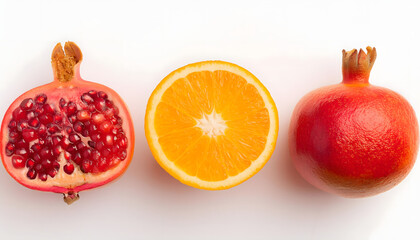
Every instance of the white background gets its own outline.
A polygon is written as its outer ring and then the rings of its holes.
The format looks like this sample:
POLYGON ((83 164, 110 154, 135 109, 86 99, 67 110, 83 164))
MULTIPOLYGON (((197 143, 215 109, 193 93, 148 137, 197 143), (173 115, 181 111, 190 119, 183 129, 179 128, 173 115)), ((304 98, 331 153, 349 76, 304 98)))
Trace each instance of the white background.
POLYGON ((416 1, 244 1, 121 1, 0 1, 0 112, 2 116, 10 103, 23 92, 33 87, 52 81, 50 54, 56 43, 72 40, 80 46, 84 54, 81 74, 84 79, 100 82, 113 88, 125 99, 134 119, 137 140, 132 164, 122 178, 104 187, 81 193, 81 200, 68 207, 57 194, 34 191, 21 187, 0 167, 0 239, 265 239, 420 239, 418 228, 420 212, 420 169, 418 165, 399 186, 381 195, 363 199, 346 199, 324 193, 307 184, 296 172, 291 163, 287 148, 287 129, 292 110, 299 99, 310 90, 341 81, 341 50, 373 46, 377 47, 378 57, 371 75, 371 83, 390 88, 404 95, 420 114, 420 49, 419 6, 416 1), (153 158, 146 142, 143 129, 146 101, 157 83, 171 71, 188 63, 214 59, 231 61, 248 69, 262 81, 272 94, 279 111, 280 125, 278 141, 273 156, 263 169, 251 179, 233 189, 222 191, 207 191, 195 189, 179 183, 158 166, 153 158))

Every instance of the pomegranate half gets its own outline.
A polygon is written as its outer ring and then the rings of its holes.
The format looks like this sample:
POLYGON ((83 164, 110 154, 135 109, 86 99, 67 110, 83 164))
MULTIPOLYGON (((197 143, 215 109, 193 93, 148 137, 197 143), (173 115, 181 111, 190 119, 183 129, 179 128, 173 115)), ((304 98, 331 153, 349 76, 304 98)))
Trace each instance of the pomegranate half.
POLYGON ((391 90, 369 84, 369 78, 370 72, 376 58, 376 49, 368 47, 367 54, 362 50, 343 51, 343 79, 342 83, 321 88, 311 92, 302 98, 295 108, 291 120, 289 131, 289 146, 294 165, 303 178, 313 185, 325 191, 347 197, 363 197, 375 195, 390 189, 402 181, 408 174, 414 165, 418 151, 419 137, 418 123, 413 108, 402 96, 391 90))
POLYGON ((69 204, 79 198, 78 192, 103 185, 115 179, 125 171, 132 159, 134 146, 134 132, 132 120, 125 104, 119 95, 108 87, 81 79, 79 70, 82 59, 82 53, 76 44, 72 42, 66 42, 64 50, 59 42, 52 52, 52 64, 54 76, 53 82, 30 90, 19 97, 10 105, 3 119, 0 134, 1 138, 0 145, 2 162, 8 173, 17 181, 28 188, 44 191, 63 193, 65 202, 69 204))

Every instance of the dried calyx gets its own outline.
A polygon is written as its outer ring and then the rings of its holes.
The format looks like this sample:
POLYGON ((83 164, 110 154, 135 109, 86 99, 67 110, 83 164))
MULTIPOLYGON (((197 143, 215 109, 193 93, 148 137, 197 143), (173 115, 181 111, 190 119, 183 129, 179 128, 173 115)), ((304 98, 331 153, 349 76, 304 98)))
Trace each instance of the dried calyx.
POLYGON ((81 62, 83 57, 80 48, 74 43, 69 41, 65 43, 64 52, 61 43, 58 43, 55 47, 52 53, 52 65, 54 73, 54 77, 61 82, 67 82, 74 78, 75 72, 75 66, 81 62))
POLYGON ((366 49, 368 53, 365 53, 361 48, 359 52, 355 49, 348 51, 343 50, 343 61, 342 65, 343 79, 343 83, 350 84, 369 84, 369 78, 370 72, 373 66, 377 56, 376 52, 376 48, 372 48, 368 46, 366 49))

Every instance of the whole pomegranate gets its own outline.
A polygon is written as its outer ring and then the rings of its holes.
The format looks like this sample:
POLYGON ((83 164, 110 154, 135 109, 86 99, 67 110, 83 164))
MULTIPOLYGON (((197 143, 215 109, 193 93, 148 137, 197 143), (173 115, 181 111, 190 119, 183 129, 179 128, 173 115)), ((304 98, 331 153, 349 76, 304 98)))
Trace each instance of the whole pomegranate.
POLYGON ((3 164, 7 171, 16 181, 29 188, 37 190, 64 193, 64 200, 69 204, 79 198, 78 192, 103 185, 115 179, 125 171, 131 161, 134 145, 134 134, 132 121, 129 113, 123 101, 117 93, 108 87, 81 79, 79 70, 82 59, 82 53, 76 44, 72 42, 66 42, 63 52, 61 44, 57 44, 52 53, 52 64, 54 75, 54 82, 30 90, 19 97, 11 104, 4 116, 1 127, 0 151, 3 164))
POLYGON ((294 165, 303 178, 313 185, 325 191, 347 197, 362 197, 371 196, 389 190, 403 180, 408 174, 415 163, 419 142, 418 123, 412 107, 402 96, 388 89, 369 84, 369 78, 370 72, 376 58, 376 49, 367 47, 367 54, 362 50, 343 51, 343 80, 340 84, 324 87, 311 92, 302 98, 295 108, 291 120, 289 131, 289 146, 294 165))

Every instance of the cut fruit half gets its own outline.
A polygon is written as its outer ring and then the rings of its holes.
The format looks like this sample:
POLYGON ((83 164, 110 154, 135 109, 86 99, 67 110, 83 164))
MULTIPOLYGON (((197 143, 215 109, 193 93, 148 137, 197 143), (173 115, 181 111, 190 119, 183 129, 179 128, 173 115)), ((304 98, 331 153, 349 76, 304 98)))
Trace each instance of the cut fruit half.
POLYGON ((275 104, 268 91, 257 78, 245 69, 231 63, 220 61, 206 61, 188 65, 174 71, 161 81, 152 94, 148 102, 145 120, 145 131, 148 142, 155 159, 167 172, 180 181, 193 187, 210 190, 226 189, 238 185, 251 177, 261 169, 271 156, 274 150, 278 132, 278 116, 275 104))

